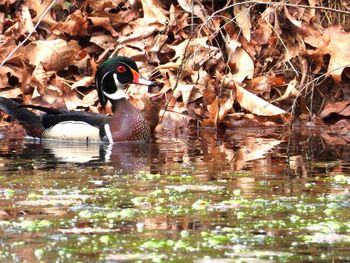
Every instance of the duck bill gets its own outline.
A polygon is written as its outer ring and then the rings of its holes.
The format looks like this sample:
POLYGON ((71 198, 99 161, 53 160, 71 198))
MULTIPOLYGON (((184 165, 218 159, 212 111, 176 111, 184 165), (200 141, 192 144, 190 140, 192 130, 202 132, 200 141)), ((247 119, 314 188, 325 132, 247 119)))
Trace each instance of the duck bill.
POLYGON ((133 81, 131 81, 135 84, 137 84, 149 86, 155 83, 152 82, 152 81, 144 79, 145 78, 142 78, 138 72, 132 69, 131 69, 133 76, 133 81))

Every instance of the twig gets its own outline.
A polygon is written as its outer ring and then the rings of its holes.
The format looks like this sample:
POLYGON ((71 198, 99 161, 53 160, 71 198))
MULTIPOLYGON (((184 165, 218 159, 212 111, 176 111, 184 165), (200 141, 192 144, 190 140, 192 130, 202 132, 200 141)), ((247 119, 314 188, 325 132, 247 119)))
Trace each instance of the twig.
POLYGON ((293 65, 290 60, 290 54, 289 50, 281 37, 275 29, 271 24, 272 23, 267 22, 268 25, 275 34, 286 51, 287 58, 287 62, 293 70, 295 72, 296 76, 299 76, 299 74, 295 67, 293 65))
POLYGON ((0 65, 1 68, 12 56, 29 38, 35 31, 36 29, 39 25, 44 17, 48 12, 56 1, 57 0, 53 0, 50 4, 41 15, 38 20, 38 21, 32 30, 22 42, 20 42, 18 46, 10 52, 4 60, 0 65))
MULTIPOLYGON (((234 3, 226 6, 214 12, 209 16, 206 19, 203 23, 201 27, 202 28, 203 28, 205 24, 212 20, 216 15, 228 9, 230 9, 236 6, 250 4, 272 5, 282 6, 297 7, 305 8, 310 9, 317 9, 329 11, 334 12, 341 14, 343 14, 350 15, 350 11, 346 11, 333 8, 329 7, 319 6, 313 6, 305 5, 293 4, 282 2, 274 2, 254 1, 242 1, 244 2, 234 3)), ((201 31, 201 30, 202 29, 198 30, 201 31)))
POLYGON ((234 7, 239 5, 254 4, 273 5, 286 6, 291 7, 295 7, 311 9, 317 9, 329 11, 338 13, 343 14, 350 15, 350 11, 348 11, 340 10, 328 7, 318 6, 301 5, 297 4, 293 4, 282 2, 274 2, 254 1, 244 1, 242 2, 234 3, 226 6, 223 8, 214 12, 209 16, 208 17, 204 23, 208 23, 209 21, 213 19, 213 17, 222 12, 228 9, 230 9, 234 7))
MULTIPOLYGON (((192 35, 191 33, 189 40, 186 45, 182 60, 178 70, 177 73, 175 84, 172 90, 173 90, 173 92, 177 89, 180 79, 181 76, 185 65, 185 63, 188 59, 186 58, 188 53, 188 49, 190 45, 189 45, 193 38, 194 33, 192 31, 192 35)), ((161 117, 159 122, 161 122, 162 121, 165 114, 165 112, 170 102, 170 100, 169 99, 165 106, 165 109, 161 117)))

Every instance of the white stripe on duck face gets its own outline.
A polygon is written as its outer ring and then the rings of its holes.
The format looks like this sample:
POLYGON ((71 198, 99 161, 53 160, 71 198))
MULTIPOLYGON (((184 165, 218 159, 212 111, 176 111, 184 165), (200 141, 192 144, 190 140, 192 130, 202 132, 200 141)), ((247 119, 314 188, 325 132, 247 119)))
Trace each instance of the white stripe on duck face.
POLYGON ((104 95, 113 100, 118 100, 123 98, 127 98, 127 96, 124 90, 117 90, 116 92, 112 93, 107 93, 104 91, 103 90, 104 95))
POLYGON ((65 121, 57 124, 44 131, 42 137, 48 139, 58 140, 71 141, 82 141, 97 142, 101 141, 100 136, 100 132, 98 128, 91 125, 85 122, 79 121, 65 121))
POLYGON ((125 91, 124 92, 125 85, 119 82, 116 72, 115 74, 114 72, 113 77, 117 90, 113 93, 109 93, 105 92, 102 88, 104 95, 113 100, 119 100, 117 99, 127 98, 127 95, 125 91))

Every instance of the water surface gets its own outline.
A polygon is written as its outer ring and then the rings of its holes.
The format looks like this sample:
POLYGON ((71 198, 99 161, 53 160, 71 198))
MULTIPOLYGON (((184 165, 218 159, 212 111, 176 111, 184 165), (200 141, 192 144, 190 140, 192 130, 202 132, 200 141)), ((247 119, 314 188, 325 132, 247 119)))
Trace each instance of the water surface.
POLYGON ((349 145, 342 143, 336 143, 324 134, 310 130, 294 130, 290 138, 285 130, 273 129, 258 130, 250 129, 237 130, 222 135, 212 131, 202 131, 198 136, 157 138, 150 144, 117 144, 112 146, 95 144, 63 143, 48 141, 43 142, 4 135, 0 143, 0 255, 1 261, 20 262, 97 262, 237 262, 265 262, 350 261, 349 168, 349 145))

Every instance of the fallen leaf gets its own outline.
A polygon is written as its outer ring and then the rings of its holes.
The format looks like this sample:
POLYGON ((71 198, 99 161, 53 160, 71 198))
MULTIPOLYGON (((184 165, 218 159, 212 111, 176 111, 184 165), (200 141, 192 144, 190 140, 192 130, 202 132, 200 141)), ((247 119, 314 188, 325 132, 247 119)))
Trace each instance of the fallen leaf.
POLYGON ((207 16, 206 15, 204 10, 205 10, 204 6, 199 2, 195 2, 195 3, 191 0, 179 0, 177 1, 183 10, 184 10, 189 13, 193 13, 196 16, 200 18, 202 22, 208 22, 206 19, 207 16))
POLYGON ((323 119, 327 118, 331 116, 331 114, 337 114, 343 116, 350 116, 350 101, 346 100, 345 101, 341 101, 332 103, 327 103, 323 109, 320 114, 320 118, 323 119))
POLYGON ((239 27, 240 27, 244 36, 247 40, 249 43, 251 39, 251 29, 252 25, 251 24, 250 11, 250 7, 248 7, 245 5, 235 5, 234 8, 234 12, 235 18, 239 27))
POLYGON ((21 48, 18 52, 19 53, 30 62, 30 64, 37 66, 40 64, 44 67, 46 71, 51 70, 57 71, 61 70, 67 66, 73 64, 76 55, 80 49, 80 47, 77 42, 72 40, 68 42, 61 39, 57 39, 55 40, 41 40, 33 42, 26 46, 21 48))
POLYGON ((17 88, 13 89, 0 89, 0 95, 1 97, 12 98, 17 98, 20 94, 21 96, 22 92, 20 88, 17 88))
POLYGON ((228 97, 220 98, 219 101, 219 110, 218 117, 219 123, 223 123, 222 122, 226 116, 229 111, 232 111, 234 100, 234 98, 232 90, 231 90, 228 97))
POLYGON ((187 109, 180 109, 179 107, 175 107, 173 111, 162 111, 160 112, 160 116, 162 116, 161 128, 168 130, 174 133, 181 132, 182 132, 188 128, 189 122, 191 118, 182 113, 187 109))
POLYGON ((90 42, 95 44, 101 48, 104 49, 113 49, 115 46, 115 42, 114 44, 115 38, 110 35, 104 34, 95 34, 97 33, 91 35, 90 42))
POLYGON ((156 23, 160 23, 164 25, 165 25, 168 19, 166 15, 166 11, 162 8, 161 2, 157 0, 141 0, 145 21, 149 24, 156 23))
POLYGON ((259 94, 263 93, 270 92, 271 88, 270 82, 268 77, 266 76, 259 76, 257 77, 256 77, 251 80, 246 80, 245 83, 246 84, 245 88, 251 92, 252 92, 255 94, 259 94))
POLYGON ((158 30, 163 30, 165 26, 158 24, 155 23, 149 24, 147 22, 144 18, 140 18, 131 22, 125 27, 123 28, 122 37, 121 35, 115 43, 119 45, 123 44, 127 44, 134 41, 138 41, 147 39, 149 37, 158 30))
POLYGON ((234 49, 233 50, 231 46, 230 45, 227 51, 229 56, 229 64, 231 69, 233 73, 232 77, 235 82, 242 83, 244 79, 249 78, 247 79, 252 79, 254 74, 254 63, 250 56, 248 54, 242 47, 238 47, 234 49))
POLYGON ((174 92, 174 97, 176 98, 182 96, 182 99, 184 103, 184 106, 187 106, 188 103, 194 86, 193 84, 187 84, 189 85, 183 84, 179 84, 175 91, 174 92))
POLYGON ((88 18, 94 26, 99 26, 104 28, 110 32, 113 37, 117 37, 119 34, 114 29, 111 25, 109 17, 88 17, 88 18))
POLYGON ((287 89, 285 91, 283 95, 275 100, 274 101, 274 102, 278 102, 279 101, 297 97, 301 95, 300 91, 296 88, 297 84, 297 80, 295 79, 288 83, 287 89))
POLYGON ((82 78, 78 81, 74 83, 71 87, 73 89, 77 88, 78 87, 87 87, 93 84, 94 84, 95 79, 93 78, 95 77, 90 76, 86 76, 82 78))
POLYGON ((73 14, 70 15, 68 21, 62 22, 60 22, 54 25, 51 29, 52 31, 56 30, 59 32, 64 32, 72 36, 87 36, 88 34, 87 30, 88 28, 88 22, 84 16, 82 14, 80 10, 76 10, 73 14))
MULTIPOLYGON (((34 23, 37 23, 40 17, 43 13, 48 7, 51 3, 51 1, 31 0, 25 0, 25 6, 29 7, 30 10, 34 11, 34 15, 35 14, 32 19, 34 23)), ((48 25, 51 26, 55 25, 57 23, 52 17, 49 11, 43 18, 42 21, 43 22, 48 25)))
POLYGON ((319 63, 323 63, 323 59, 325 55, 329 55, 330 57, 329 63, 327 69, 329 73, 337 83, 341 83, 341 75, 343 71, 346 67, 350 67, 350 33, 342 30, 340 25, 332 26, 321 31, 314 29, 310 27, 307 28, 307 34, 304 38, 304 41, 308 44, 314 47, 316 49, 308 49, 307 54, 316 59, 319 63))
POLYGON ((286 113, 283 109, 279 108, 264 100, 259 97, 248 91, 242 87, 236 84, 236 92, 237 100, 241 107, 255 114, 263 116, 272 116, 286 113))
POLYGON ((349 136, 341 136, 338 134, 331 135, 326 133, 322 133, 321 136, 324 141, 326 144, 334 146, 339 145, 344 145, 344 146, 349 144, 350 143, 350 139, 349 136))

